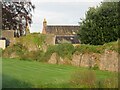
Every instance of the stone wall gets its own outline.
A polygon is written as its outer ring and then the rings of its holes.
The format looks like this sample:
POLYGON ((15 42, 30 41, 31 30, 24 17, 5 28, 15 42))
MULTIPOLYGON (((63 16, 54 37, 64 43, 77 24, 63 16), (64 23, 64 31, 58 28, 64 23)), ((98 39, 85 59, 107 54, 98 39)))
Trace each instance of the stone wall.
POLYGON ((71 64, 71 61, 66 58, 64 59, 60 57, 59 57, 57 53, 53 53, 48 61, 48 63, 53 64, 68 64, 66 65, 71 64))
POLYGON ((8 39, 9 39, 9 40, 14 38, 14 30, 2 30, 2 37, 4 37, 8 39))
POLYGON ((100 64, 99 68, 102 70, 116 71, 118 71, 118 53, 114 51, 109 50, 105 50, 105 52, 101 55, 100 60, 100 64))
POLYGON ((105 52, 103 54, 93 53, 77 54, 75 52, 74 56, 73 54, 72 65, 76 66, 87 67, 92 68, 90 67, 98 66, 99 69, 102 70, 114 71, 118 71, 118 53, 114 51, 109 50, 105 50, 105 52))
POLYGON ((73 54, 72 61, 70 60, 63 59, 60 57, 55 53, 54 52, 48 62, 54 64, 70 64, 74 66, 83 67, 85 67, 92 68, 96 66, 101 70, 114 71, 118 71, 118 53, 114 51, 108 50, 104 50, 106 51, 102 54, 94 53, 83 53, 85 54, 79 53, 77 52, 73 54))
POLYGON ((15 39, 14 36, 14 30, 2 30, 2 37, 4 37, 10 41, 10 45, 12 45, 13 44, 15 40, 13 39, 15 39))

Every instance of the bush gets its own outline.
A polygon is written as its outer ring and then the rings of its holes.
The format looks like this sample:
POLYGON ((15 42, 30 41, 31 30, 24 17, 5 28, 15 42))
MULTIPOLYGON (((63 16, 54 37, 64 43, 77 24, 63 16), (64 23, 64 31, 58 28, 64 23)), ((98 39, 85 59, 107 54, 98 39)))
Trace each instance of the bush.
POLYGON ((16 39, 16 41, 24 45, 28 45, 26 47, 29 49, 31 46, 36 47, 37 47, 37 48, 42 50, 43 49, 42 46, 43 46, 45 41, 46 35, 44 35, 37 33, 33 33, 26 36, 23 36, 19 38, 16 39))
POLYGON ((50 57, 54 52, 58 54, 60 57, 65 58, 71 59, 72 57, 72 55, 74 51, 74 46, 72 44, 66 43, 62 43, 64 44, 52 45, 48 46, 48 48, 45 54, 44 59, 47 60, 50 58, 50 57))
POLYGON ((92 88, 96 87, 95 82, 96 84, 96 76, 94 72, 95 71, 89 70, 86 70, 82 71, 77 71, 74 73, 73 74, 71 78, 70 83, 76 86, 76 85, 81 87, 83 88, 87 87, 85 88, 92 88))
POLYGON ((45 53, 43 57, 44 62, 45 61, 48 61, 49 60, 51 55, 55 52, 56 52, 57 45, 49 45, 46 52, 45 53))
POLYGON ((68 43, 65 43, 57 45, 56 51, 60 57, 61 55, 62 58, 66 58, 65 57, 69 59, 73 58, 72 57, 73 52, 74 54, 74 46, 72 44, 68 43))
POLYGON ((25 54, 27 50, 27 48, 20 43, 15 43, 17 44, 14 44, 12 50, 14 51, 12 52, 16 52, 19 56, 20 54, 20 56, 25 54))
POLYGON ((29 60, 42 61, 43 55, 44 57, 44 52, 41 50, 37 50, 39 51, 34 51, 28 52, 22 56, 21 57, 20 59, 23 60, 29 60))
POLYGON ((27 54, 27 48, 20 43, 17 43, 13 45, 8 47, 4 50, 3 51, 3 57, 11 57, 11 54, 14 53, 15 53, 16 56, 19 56, 19 58, 22 57, 26 52, 27 54))

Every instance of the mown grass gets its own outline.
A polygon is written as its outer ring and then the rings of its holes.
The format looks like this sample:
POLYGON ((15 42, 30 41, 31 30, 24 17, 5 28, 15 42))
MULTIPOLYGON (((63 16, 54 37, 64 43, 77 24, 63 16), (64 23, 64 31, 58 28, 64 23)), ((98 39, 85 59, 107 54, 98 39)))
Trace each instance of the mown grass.
MULTIPOLYGON (((2 60, 3 66, 3 74, 2 72, 3 78, 3 88, 35 88, 72 88, 76 87, 77 88, 82 86, 77 86, 71 83, 70 82, 72 76, 75 71, 82 71, 89 70, 86 68, 80 68, 72 66, 66 65, 55 65, 44 63, 33 61, 27 61, 12 59, 4 59, 2 60)), ((113 75, 114 73, 106 71, 94 70, 96 77, 98 80, 102 80, 113 77, 113 75)), ((84 88, 83 86, 82 88, 84 88)))

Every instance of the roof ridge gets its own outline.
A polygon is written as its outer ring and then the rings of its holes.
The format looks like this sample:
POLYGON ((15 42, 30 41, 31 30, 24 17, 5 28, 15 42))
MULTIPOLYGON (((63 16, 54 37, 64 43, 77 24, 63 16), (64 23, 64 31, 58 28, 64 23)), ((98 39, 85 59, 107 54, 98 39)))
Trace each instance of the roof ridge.
POLYGON ((46 25, 49 26, 80 26, 78 25, 46 25))

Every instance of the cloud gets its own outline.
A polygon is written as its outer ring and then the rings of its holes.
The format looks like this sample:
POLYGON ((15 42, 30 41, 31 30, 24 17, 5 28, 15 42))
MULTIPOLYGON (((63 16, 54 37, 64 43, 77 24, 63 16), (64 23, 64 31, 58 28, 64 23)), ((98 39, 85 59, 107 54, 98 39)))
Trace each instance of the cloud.
MULTIPOLYGON (((85 17, 85 13, 88 9, 88 7, 94 6, 99 4, 101 2, 88 2, 90 3, 86 2, 68 2, 66 1, 68 0, 64 0, 67 2, 60 2, 61 3, 57 2, 38 2, 35 0, 34 1, 33 5, 34 3, 36 7, 34 14, 33 12, 33 24, 32 24, 30 29, 32 33, 33 32, 38 32, 42 31, 42 23, 44 18, 46 18, 48 22, 48 24, 63 25, 61 24, 68 25, 78 25, 78 23, 80 20, 80 18, 84 18, 85 17)), ((72 1, 74 0, 69 0, 72 1)), ((46 1, 48 0, 44 0, 46 1)))
POLYGON ((102 0, 83 0, 85 1, 81 0, 32 0, 32 2, 100 2, 102 0))

